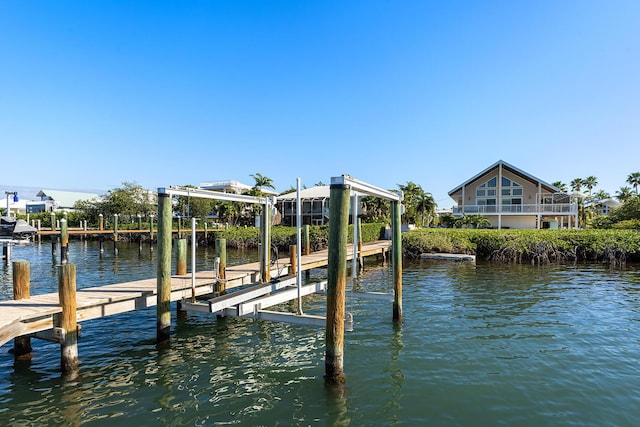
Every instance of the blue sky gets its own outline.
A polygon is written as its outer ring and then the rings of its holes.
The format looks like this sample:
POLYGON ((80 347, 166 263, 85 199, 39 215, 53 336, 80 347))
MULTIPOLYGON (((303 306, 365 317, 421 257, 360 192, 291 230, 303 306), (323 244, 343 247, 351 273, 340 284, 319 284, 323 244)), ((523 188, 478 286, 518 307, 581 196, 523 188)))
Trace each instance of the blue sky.
POLYGON ((640 165, 640 4, 637 0, 441 1, 417 0, 317 1, 39 1, 5 0, 0 3, 0 185, 79 190, 105 190, 133 181, 147 188, 233 179, 251 184, 257 172, 272 178, 279 192, 293 186, 298 176, 307 187, 345 173, 388 190, 412 180, 434 195, 441 209, 453 205, 447 192, 500 158, 548 182, 596 175, 600 188, 613 194, 640 165))

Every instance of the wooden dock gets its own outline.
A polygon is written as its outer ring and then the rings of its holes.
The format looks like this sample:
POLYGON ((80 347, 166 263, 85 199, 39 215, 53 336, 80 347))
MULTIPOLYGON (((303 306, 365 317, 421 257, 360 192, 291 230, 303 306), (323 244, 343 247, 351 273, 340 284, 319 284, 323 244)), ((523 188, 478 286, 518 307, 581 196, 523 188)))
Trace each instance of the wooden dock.
MULTIPOLYGON (((55 326, 55 319, 62 311, 59 301, 58 292, 32 296, 28 299, 4 301, 0 303, 0 346, 14 338, 22 336, 33 336, 54 341, 61 341, 65 331, 55 326)), ((121 313, 143 309, 157 304, 157 278, 152 278, 143 280, 77 289, 76 294, 76 321, 80 322, 121 313)), ((260 262, 226 267, 226 290, 233 294, 232 289, 259 282, 260 272, 260 262)), ((171 301, 191 300, 192 291, 192 274, 171 277, 171 301)), ((216 271, 202 271, 195 274, 195 296, 212 295, 217 279, 216 271)), ((303 271, 328 265, 328 249, 301 256, 301 270, 303 271)), ((380 255, 384 258, 391 247, 391 241, 378 241, 363 244, 359 256, 364 257, 374 255, 380 255)), ((290 258, 281 258, 271 266, 271 274, 273 278, 288 275, 290 266, 290 258)), ((353 250, 350 244, 348 250, 348 260, 353 258, 353 250)), ((151 329, 156 325, 149 325, 151 329)))

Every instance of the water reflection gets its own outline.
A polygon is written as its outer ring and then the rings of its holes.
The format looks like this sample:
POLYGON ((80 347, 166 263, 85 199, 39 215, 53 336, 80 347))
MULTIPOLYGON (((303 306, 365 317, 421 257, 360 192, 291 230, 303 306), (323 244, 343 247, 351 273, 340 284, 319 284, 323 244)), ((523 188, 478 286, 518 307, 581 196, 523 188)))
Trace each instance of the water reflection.
MULTIPOLYGON (((404 325, 393 326, 391 303, 353 300, 346 302, 355 319, 355 330, 345 335, 346 386, 335 390, 324 386, 324 330, 192 313, 176 322, 169 347, 155 347, 155 308, 84 323, 79 348, 81 363, 78 377, 70 381, 59 373, 59 346, 35 340, 32 365, 14 365, 13 357, 5 351, 0 354, 0 425, 17 426, 33 424, 86 425, 160 424, 179 425, 390 425, 634 425, 640 417, 640 378, 637 374, 637 362, 640 358, 640 279, 637 266, 613 272, 602 266, 509 266, 406 262, 404 270, 404 325)), ((101 258, 96 242, 84 242, 70 252, 73 262, 80 265, 78 283, 84 285, 151 277, 155 274, 155 253, 122 244, 118 256, 107 250, 101 258)), ((32 262, 32 287, 41 293, 57 286, 49 245, 43 244, 21 254, 43 262, 32 262)), ((391 292, 390 267, 367 265, 356 283, 365 291, 391 292)), ((324 298, 305 297, 305 312, 323 314, 324 298)), ((199 254, 203 268, 212 265, 213 250, 201 248, 199 254)), ((4 268, 0 292, 11 292, 11 272, 4 268)), ((311 279, 324 278, 326 270, 313 271, 311 279)))

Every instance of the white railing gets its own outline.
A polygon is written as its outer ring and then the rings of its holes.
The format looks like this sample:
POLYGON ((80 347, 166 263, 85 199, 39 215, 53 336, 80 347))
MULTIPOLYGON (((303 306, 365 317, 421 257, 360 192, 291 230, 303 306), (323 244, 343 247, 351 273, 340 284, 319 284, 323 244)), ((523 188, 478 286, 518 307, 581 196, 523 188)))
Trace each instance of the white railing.
POLYGON ((574 214, 578 212, 578 208, 577 204, 527 204, 523 205, 506 205, 502 206, 490 205, 467 205, 463 207, 453 207, 453 214, 458 215, 465 214, 469 215, 478 214, 495 214, 499 213, 504 214, 535 214, 540 213, 544 214, 553 213, 557 213, 574 214))

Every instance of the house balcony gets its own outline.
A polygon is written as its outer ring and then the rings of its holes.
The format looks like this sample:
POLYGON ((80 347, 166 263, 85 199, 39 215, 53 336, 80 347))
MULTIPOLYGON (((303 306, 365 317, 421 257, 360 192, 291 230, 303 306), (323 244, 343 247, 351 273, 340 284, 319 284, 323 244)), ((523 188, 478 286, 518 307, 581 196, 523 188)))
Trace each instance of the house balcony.
POLYGON ((452 213, 459 216, 463 214, 472 215, 476 214, 489 215, 495 215, 499 214, 512 215, 559 214, 578 214, 578 204, 524 204, 522 205, 505 205, 501 206, 493 205, 466 205, 462 207, 457 206, 452 208, 452 213))

